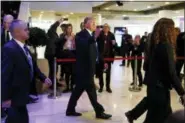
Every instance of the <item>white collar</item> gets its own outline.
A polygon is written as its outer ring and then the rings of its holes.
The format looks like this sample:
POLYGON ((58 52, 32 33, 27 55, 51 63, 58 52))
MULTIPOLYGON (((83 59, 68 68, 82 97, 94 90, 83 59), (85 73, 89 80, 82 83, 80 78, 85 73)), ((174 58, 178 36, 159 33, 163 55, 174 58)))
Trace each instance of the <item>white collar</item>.
POLYGON ((92 31, 90 31, 90 30, 86 28, 86 29, 89 33, 92 37, 92 31))
POLYGON ((24 47, 25 44, 18 40, 13 38, 16 42, 21 48, 25 48, 24 47))

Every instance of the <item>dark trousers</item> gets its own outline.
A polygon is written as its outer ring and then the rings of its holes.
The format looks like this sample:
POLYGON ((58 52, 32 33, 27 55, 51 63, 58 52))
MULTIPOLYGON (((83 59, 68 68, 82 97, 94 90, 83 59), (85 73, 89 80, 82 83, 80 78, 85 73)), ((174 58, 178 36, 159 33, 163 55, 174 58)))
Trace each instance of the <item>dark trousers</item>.
POLYGON ((176 64, 176 68, 177 76, 178 76, 181 81, 182 79, 180 75, 180 73, 184 63, 184 60, 177 60, 176 64))
MULTIPOLYGON (((142 85, 143 81, 143 79, 141 71, 142 64, 142 60, 137 60, 137 73, 139 80, 139 84, 142 85)), ((131 65, 133 73, 133 81, 134 83, 135 73, 134 75, 135 71, 135 60, 132 60, 131 63, 131 65)))
POLYGON ((51 56, 47 57, 47 58, 49 66, 49 77, 53 83, 54 81, 54 56, 51 56))
POLYGON ((8 116, 6 120, 6 123, 29 123, 29 119, 28 112, 26 106, 22 106, 18 107, 12 107, 8 109, 8 116))
POLYGON ((81 85, 77 84, 74 89, 72 93, 68 104, 67 111, 68 112, 74 112, 75 110, 75 108, 77 104, 77 102, 80 97, 85 90, 87 93, 91 103, 96 113, 96 114, 100 114, 100 113, 104 112, 104 109, 102 105, 97 102, 97 96, 95 87, 94 83, 90 84, 89 84, 85 87, 84 87, 81 85))
MULTIPOLYGON (((128 53, 123 53, 122 57, 125 58, 127 58, 131 56, 130 53, 131 52, 126 52, 128 53)), ((131 62, 131 60, 127 60, 127 66, 129 66, 131 62)), ((122 64, 125 65, 126 60, 122 60, 122 64)))
MULTIPOLYGON (((99 81, 100 89, 103 89, 104 85, 103 72, 104 74, 104 63, 100 63, 99 66, 99 76, 98 74, 99 78, 99 81)), ((108 66, 108 69, 106 71, 106 88, 109 89, 110 87, 111 73, 111 62, 107 62, 108 66)))
POLYGON ((152 86, 154 87, 148 87, 147 90, 147 104, 148 102, 147 107, 148 111, 144 123, 164 123, 167 118, 172 114, 171 104, 170 101, 171 101, 170 96, 170 91, 168 89, 161 87, 156 87, 152 86))
POLYGON ((131 117, 135 120, 137 120, 141 115, 145 113, 146 110, 147 112, 147 106, 148 108, 147 101, 147 97, 145 97, 131 110, 130 113, 131 117))

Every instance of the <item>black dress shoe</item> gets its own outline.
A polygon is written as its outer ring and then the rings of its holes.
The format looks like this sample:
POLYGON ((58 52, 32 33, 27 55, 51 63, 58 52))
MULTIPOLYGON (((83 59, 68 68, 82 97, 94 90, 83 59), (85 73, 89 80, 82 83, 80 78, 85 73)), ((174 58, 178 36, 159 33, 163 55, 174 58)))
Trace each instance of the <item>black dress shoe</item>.
POLYGON ((99 89, 98 93, 99 92, 102 93, 103 91, 103 89, 99 89))
POLYGON ((126 112, 125 115, 126 116, 129 123, 133 123, 134 120, 131 116, 130 110, 129 112, 126 112))
POLYGON ((81 113, 73 112, 66 112, 66 116, 82 116, 82 114, 81 113))
POLYGON ((139 84, 140 89, 142 86, 142 84, 139 84))
POLYGON ((107 90, 108 93, 112 93, 112 91, 109 87, 107 90))
POLYGON ((133 82, 129 85, 133 86, 134 84, 134 82, 133 82))
POLYGON ((33 97, 29 96, 29 103, 35 103, 40 99, 37 97, 33 97))
POLYGON ((96 114, 96 118, 101 119, 108 119, 112 117, 112 115, 103 113, 99 113, 101 114, 96 114))

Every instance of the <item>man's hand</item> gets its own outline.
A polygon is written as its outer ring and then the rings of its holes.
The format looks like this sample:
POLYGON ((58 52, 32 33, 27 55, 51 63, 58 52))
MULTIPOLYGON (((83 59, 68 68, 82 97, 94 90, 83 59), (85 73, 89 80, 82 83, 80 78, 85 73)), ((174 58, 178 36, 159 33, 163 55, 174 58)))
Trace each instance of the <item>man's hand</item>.
POLYGON ((48 78, 46 78, 44 82, 45 85, 49 87, 50 86, 52 85, 52 81, 48 78))
POLYGON ((59 20, 57 21, 60 23, 62 23, 64 19, 62 18, 59 20))
POLYGON ((106 62, 104 65, 104 69, 108 69, 108 64, 106 62))
POLYGON ((6 100, 8 101, 3 101, 2 103, 2 107, 5 108, 10 108, 11 106, 11 100, 6 100))
POLYGON ((116 41, 114 40, 112 40, 112 44, 115 45, 116 43, 116 41))

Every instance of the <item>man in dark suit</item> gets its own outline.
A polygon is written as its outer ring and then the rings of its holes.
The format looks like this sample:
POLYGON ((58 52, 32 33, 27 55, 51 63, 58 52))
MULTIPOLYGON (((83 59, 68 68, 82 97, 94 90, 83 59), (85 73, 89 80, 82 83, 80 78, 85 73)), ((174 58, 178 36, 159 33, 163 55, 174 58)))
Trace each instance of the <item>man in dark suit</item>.
POLYGON ((97 39, 99 55, 100 61, 99 59, 98 71, 99 81, 100 87, 99 92, 102 92, 103 90, 104 83, 103 78, 104 69, 106 69, 106 88, 107 92, 112 93, 112 91, 110 87, 111 75, 111 63, 113 63, 113 61, 104 61, 104 58, 114 58, 115 52, 114 52, 116 47, 116 43, 114 34, 110 32, 110 28, 108 24, 104 24, 103 29, 103 30, 100 34, 97 39))
POLYGON ((83 114, 75 112, 75 108, 78 100, 83 92, 86 91, 88 95, 92 105, 94 109, 96 114, 96 118, 107 119, 108 119, 112 116, 107 114, 106 113, 105 115, 103 106, 98 103, 97 100, 97 96, 94 82, 94 78, 95 68, 97 57, 97 49, 95 40, 95 36, 93 34, 93 30, 94 32, 96 28, 95 21, 92 17, 87 17, 84 19, 84 23, 85 29, 80 32, 76 35, 76 82, 75 80, 76 85, 73 91, 69 101, 66 113, 67 116, 80 116, 83 114))
MULTIPOLYGON (((180 57, 184 57, 185 56, 184 52, 185 50, 184 50, 185 36, 185 32, 181 33, 180 33, 177 38, 177 45, 176 52, 177 58, 180 57)), ((181 81, 182 83, 182 76, 181 78, 180 73, 184 63, 184 60, 180 59, 181 60, 177 59, 176 64, 176 69, 177 75, 181 81)))
POLYGON ((1 28, 1 47, 3 47, 5 43, 6 43, 11 39, 11 35, 9 31, 9 28, 11 23, 14 19, 12 15, 6 15, 5 17, 4 15, 3 22, 3 26, 1 28))
MULTIPOLYGON (((125 33, 122 37, 121 47, 121 51, 122 57, 127 57, 125 56, 130 57, 130 51, 129 50, 132 45, 132 39, 133 41, 132 36, 133 35, 128 34, 128 30, 126 28, 125 33)), ((119 66, 125 66, 125 61, 127 60, 123 60, 121 65, 119 66)), ((131 62, 131 60, 128 60, 127 64, 127 68, 131 62)))
POLYGON ((51 80, 45 77, 45 75, 41 73, 35 62, 34 62, 26 45, 25 42, 29 37, 29 32, 26 23, 20 20, 15 20, 11 23, 10 30, 11 34, 13 38, 12 40, 5 44, 5 45, 2 51, 2 62, 1 67, 2 65, 1 73, 2 71, 2 88, 1 86, 2 94, 2 106, 5 107, 9 108, 8 111, 8 116, 6 120, 6 123, 29 123, 28 112, 26 106, 26 105, 29 101, 30 83, 31 83, 34 76, 38 76, 46 85, 46 86, 50 86, 51 84, 51 80))
POLYGON ((54 66, 54 59, 56 56, 56 52, 57 46, 56 48, 56 43, 60 40, 58 35, 57 32, 57 28, 60 24, 60 23, 64 22, 63 21, 62 17, 61 19, 57 21, 53 24, 52 24, 47 33, 48 36, 50 41, 48 43, 46 46, 45 54, 45 58, 48 60, 49 68, 49 77, 54 83, 54 68, 53 70, 54 66))

